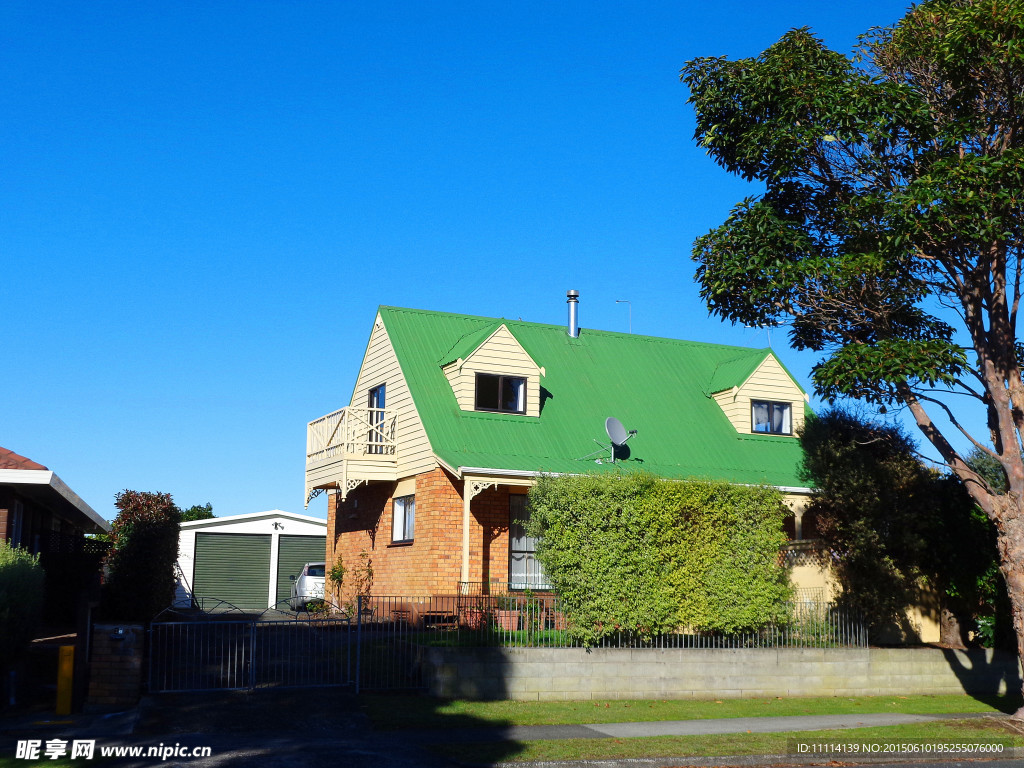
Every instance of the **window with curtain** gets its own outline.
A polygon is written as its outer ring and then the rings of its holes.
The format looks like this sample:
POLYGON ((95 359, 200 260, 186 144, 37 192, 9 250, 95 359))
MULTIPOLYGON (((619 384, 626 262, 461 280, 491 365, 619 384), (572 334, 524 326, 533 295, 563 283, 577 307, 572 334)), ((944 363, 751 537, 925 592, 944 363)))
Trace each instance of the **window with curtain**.
POLYGON ((752 431, 756 433, 785 434, 792 434, 792 421, 791 417, 792 407, 791 403, 752 400, 751 425, 752 431))
POLYGON ((509 563, 509 589, 550 589, 551 587, 536 556, 537 539, 528 536, 525 529, 529 514, 525 494, 511 494, 509 498, 510 512, 509 563))

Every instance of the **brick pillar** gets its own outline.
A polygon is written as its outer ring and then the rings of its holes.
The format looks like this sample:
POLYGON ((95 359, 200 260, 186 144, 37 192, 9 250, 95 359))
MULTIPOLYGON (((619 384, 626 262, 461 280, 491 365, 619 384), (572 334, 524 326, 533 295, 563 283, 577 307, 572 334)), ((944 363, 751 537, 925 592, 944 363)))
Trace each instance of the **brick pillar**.
POLYGON ((143 627, 139 625, 97 624, 93 626, 91 654, 89 690, 86 711, 104 710, 133 707, 137 704, 141 694, 145 639, 143 627))

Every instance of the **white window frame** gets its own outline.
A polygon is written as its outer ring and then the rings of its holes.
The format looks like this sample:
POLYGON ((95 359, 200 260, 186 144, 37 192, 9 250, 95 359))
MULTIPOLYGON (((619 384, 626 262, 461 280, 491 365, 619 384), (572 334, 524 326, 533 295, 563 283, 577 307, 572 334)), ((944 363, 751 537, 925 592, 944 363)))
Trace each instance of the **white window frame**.
POLYGON ((415 495, 409 495, 393 498, 392 543, 401 543, 412 542, 414 538, 415 514, 415 495))

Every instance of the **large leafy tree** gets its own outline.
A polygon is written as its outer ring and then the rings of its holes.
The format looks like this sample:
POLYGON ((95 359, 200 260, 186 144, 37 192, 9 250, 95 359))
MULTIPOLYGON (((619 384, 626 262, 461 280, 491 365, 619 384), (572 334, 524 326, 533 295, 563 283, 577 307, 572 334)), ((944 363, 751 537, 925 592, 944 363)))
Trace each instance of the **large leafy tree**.
POLYGON ((754 326, 789 322, 791 344, 823 353, 813 372, 815 387, 825 399, 856 398, 883 408, 906 407, 926 438, 997 527, 1001 567, 1010 595, 1019 653, 1024 657, 1024 397, 1017 329, 1024 231, 1024 6, 1021 0, 929 0, 911 8, 895 26, 869 31, 854 58, 829 50, 806 29, 793 30, 755 59, 700 58, 687 63, 681 73, 696 111, 696 139, 723 168, 763 185, 763 194, 741 201, 724 224, 696 241, 694 251, 702 294, 713 314, 754 326), (1004 495, 966 461, 961 443, 987 453, 1003 467, 1008 485, 1004 495), (971 404, 983 415, 982 435, 968 429, 971 404))
MULTIPOLYGON (((892 629, 911 634, 905 611, 926 589, 938 599, 942 641, 949 646, 964 648, 964 630, 983 622, 993 627, 1002 578, 996 572, 995 532, 992 523, 979 511, 958 480, 921 463, 914 442, 899 424, 877 422, 839 406, 808 418, 799 435, 804 452, 802 476, 814 488, 804 515, 814 514, 818 535, 834 555, 837 575, 843 590, 839 602, 863 612, 875 637, 891 636, 892 629)), ((995 483, 997 466, 988 468, 995 483)))

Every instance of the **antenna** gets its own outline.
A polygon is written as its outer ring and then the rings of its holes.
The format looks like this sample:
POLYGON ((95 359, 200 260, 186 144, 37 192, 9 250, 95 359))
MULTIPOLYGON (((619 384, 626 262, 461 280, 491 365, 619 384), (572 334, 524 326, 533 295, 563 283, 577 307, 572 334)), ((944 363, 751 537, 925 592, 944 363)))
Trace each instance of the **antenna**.
POLYGON ((605 430, 610 442, 607 446, 595 439, 594 441, 602 448, 577 460, 585 460, 605 451, 610 451, 610 459, 597 458, 595 463, 603 463, 608 460, 611 464, 616 462, 616 450, 620 448, 632 437, 637 434, 637 430, 627 430, 616 417, 608 417, 605 421, 605 430))
POLYGON ((616 303, 626 303, 628 307, 628 329, 630 334, 632 333, 631 328, 631 300, 616 300, 615 304, 616 303))

